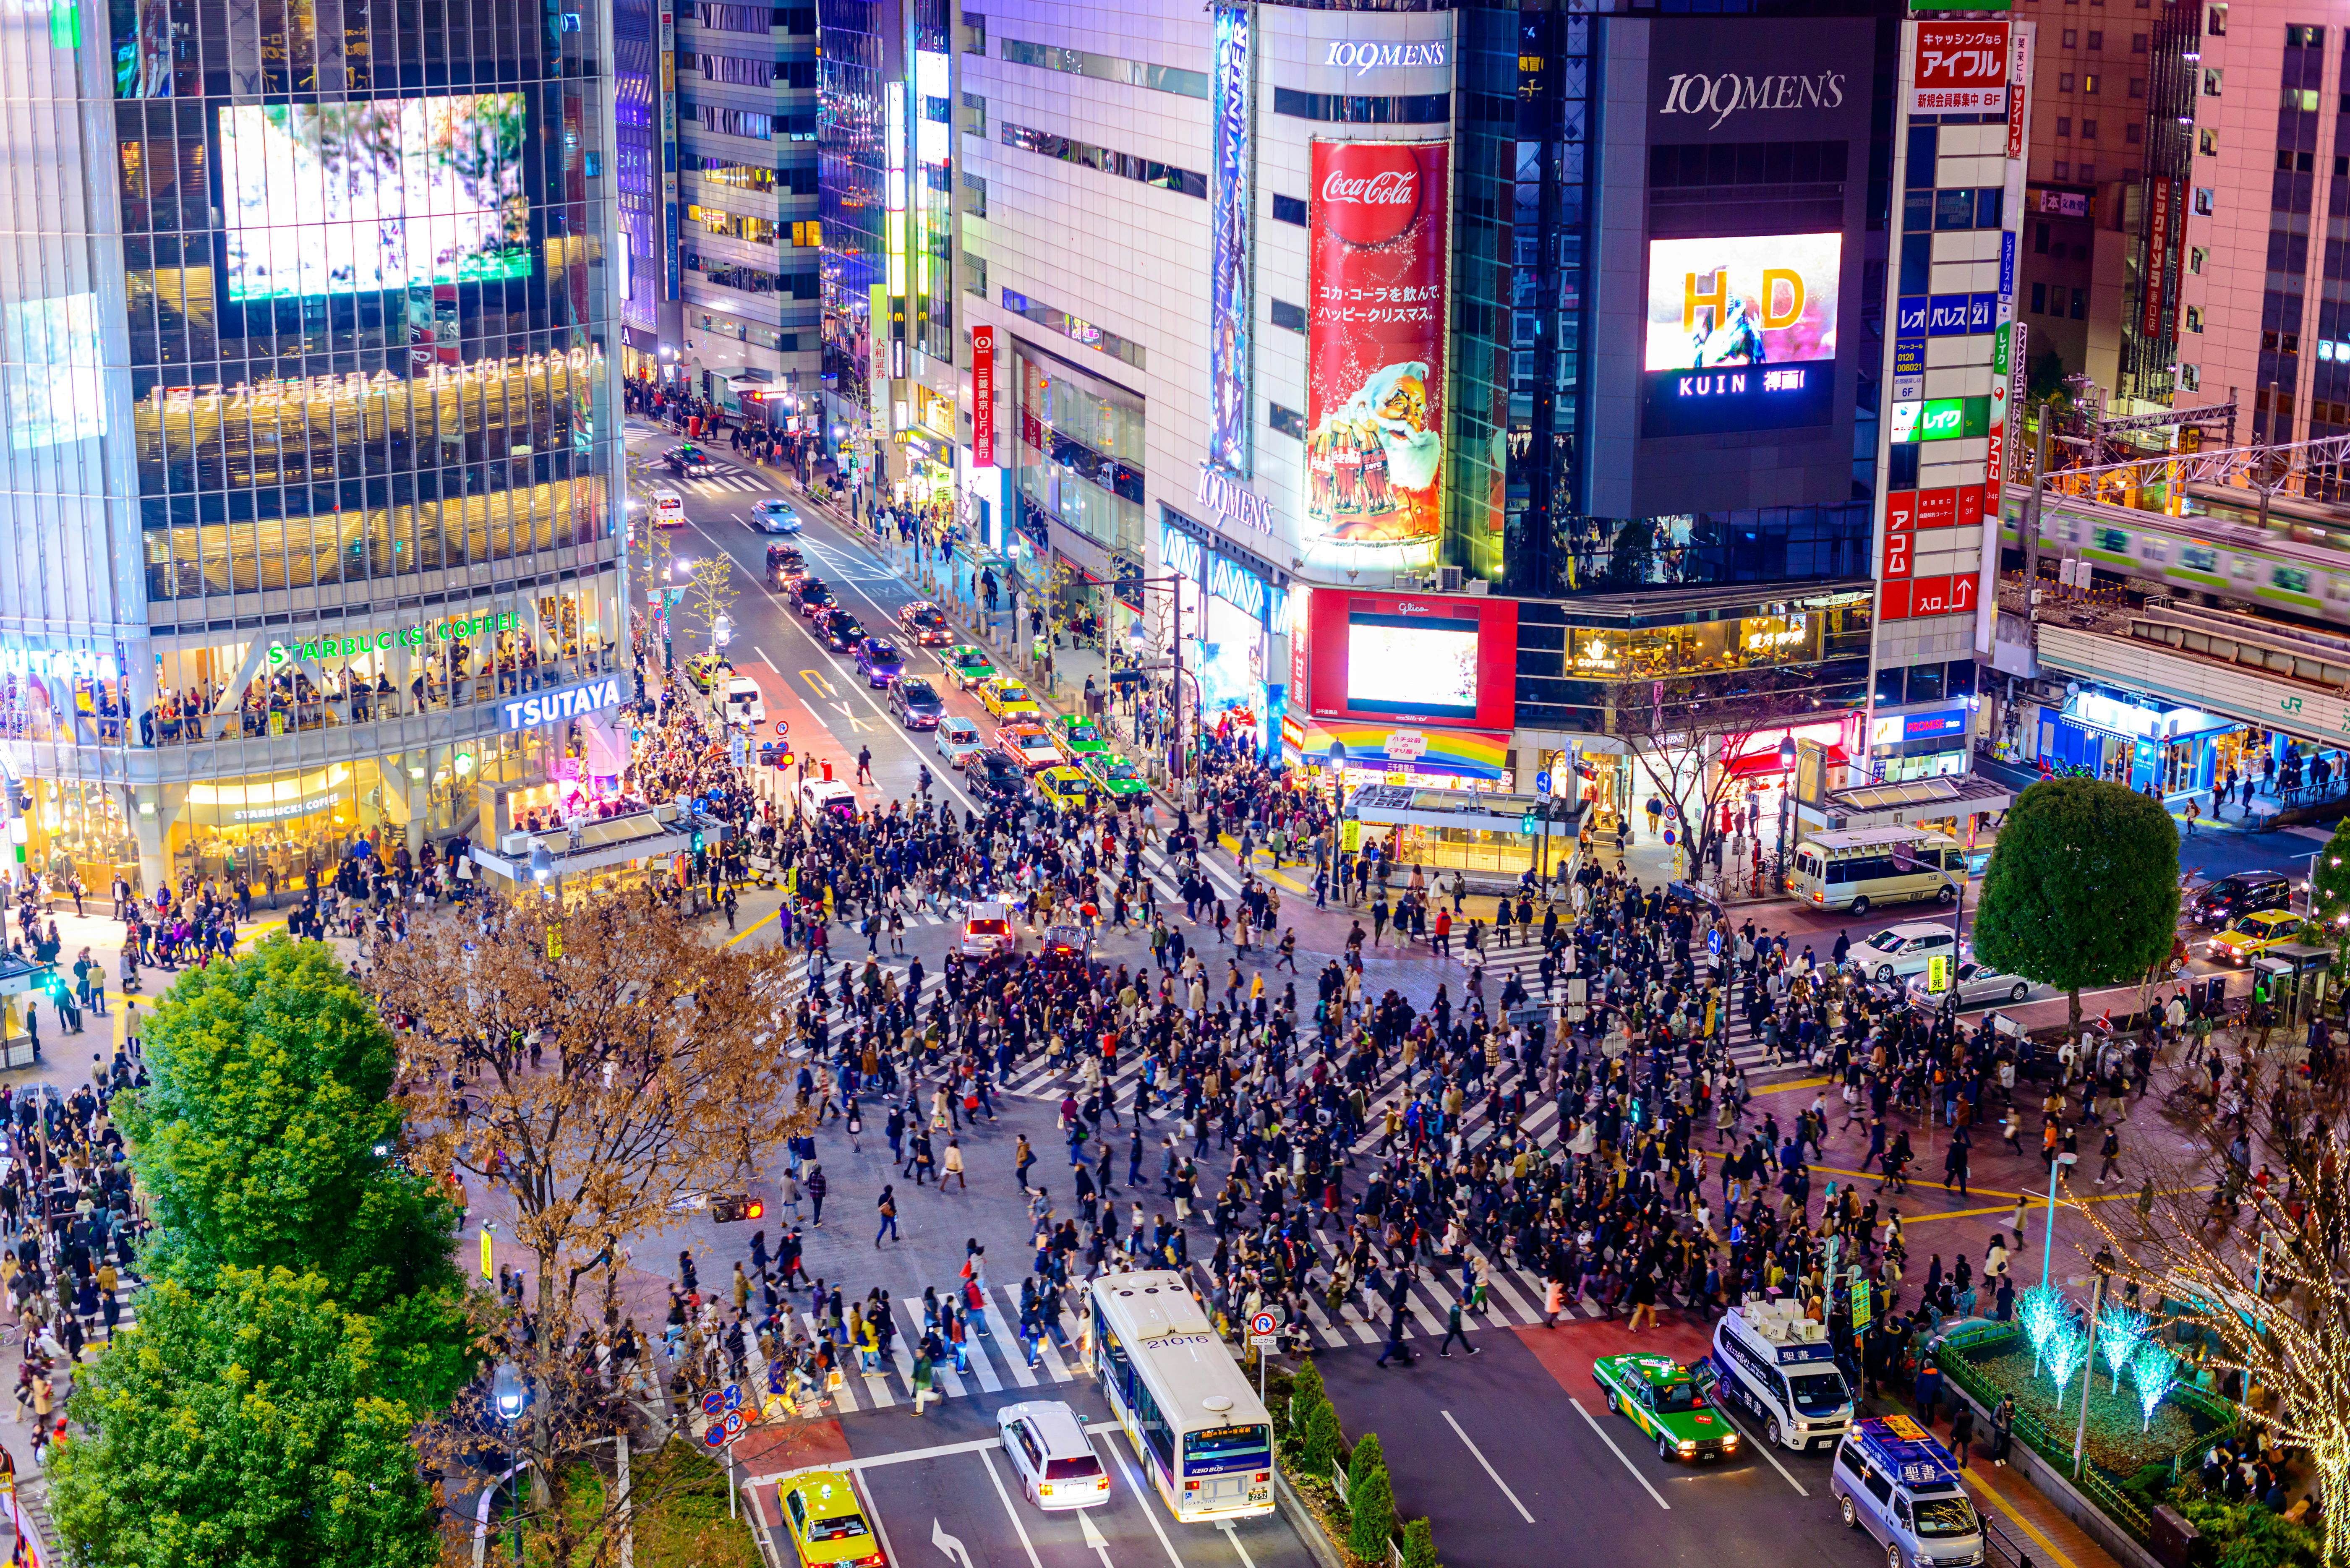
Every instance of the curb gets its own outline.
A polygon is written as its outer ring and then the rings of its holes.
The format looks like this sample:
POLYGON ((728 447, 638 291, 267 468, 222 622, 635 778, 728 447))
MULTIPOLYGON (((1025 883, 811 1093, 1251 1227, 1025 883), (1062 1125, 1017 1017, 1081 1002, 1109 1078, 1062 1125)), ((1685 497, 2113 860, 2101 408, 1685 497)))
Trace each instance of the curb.
POLYGON ((1348 1562, 1340 1556, 1335 1545, 1322 1531, 1319 1521, 1298 1496, 1280 1465, 1276 1464, 1274 1472, 1277 1510, 1304 1542, 1317 1568, 1350 1568, 1348 1562))

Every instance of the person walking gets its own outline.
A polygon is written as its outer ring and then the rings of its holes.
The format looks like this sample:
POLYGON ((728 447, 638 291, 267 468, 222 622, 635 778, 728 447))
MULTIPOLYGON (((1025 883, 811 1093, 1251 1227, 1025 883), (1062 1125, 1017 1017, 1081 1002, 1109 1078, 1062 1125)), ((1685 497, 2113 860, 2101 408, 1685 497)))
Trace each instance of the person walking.
POLYGON ((1399 1360, 1408 1367, 1416 1358, 1405 1345, 1405 1311, 1401 1301, 1392 1303, 1387 1341, 1376 1365, 1383 1368, 1392 1360, 1399 1360))
POLYGON ((1450 1358, 1451 1343, 1458 1340, 1469 1355, 1473 1355, 1479 1353, 1478 1348, 1466 1340, 1462 1319, 1463 1304, 1460 1297, 1454 1296, 1448 1305, 1447 1332, 1440 1345, 1439 1358, 1450 1358))
POLYGON ((1959 1469, 1968 1469, 1974 1430, 1975 1414, 1972 1403, 1962 1393, 1953 1413, 1949 1448, 1955 1457, 1959 1469))
POLYGON ((879 1223, 874 1244, 878 1250, 885 1234, 894 1242, 900 1240, 899 1233, 893 1186, 885 1184, 876 1204, 879 1223))
POLYGON ((960 1190, 967 1190, 963 1157, 957 1138, 950 1137, 943 1158, 943 1164, 939 1179, 941 1193, 948 1179, 956 1180, 960 1190))
POLYGON ((819 1166, 811 1161, 806 1168, 803 1185, 810 1204, 813 1228, 822 1228, 822 1210, 828 1187, 828 1180, 819 1166))

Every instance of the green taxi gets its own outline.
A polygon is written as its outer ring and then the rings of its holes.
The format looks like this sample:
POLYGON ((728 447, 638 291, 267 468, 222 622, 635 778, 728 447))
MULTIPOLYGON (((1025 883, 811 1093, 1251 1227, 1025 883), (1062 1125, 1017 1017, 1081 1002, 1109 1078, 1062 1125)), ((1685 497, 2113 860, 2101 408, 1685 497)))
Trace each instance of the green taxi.
POLYGON ((718 653, 706 651, 692 656, 686 661, 685 671, 688 679, 697 690, 706 692, 718 681, 721 672, 732 673, 732 664, 718 653))
POLYGON ((1149 786, 1136 763, 1106 748, 1078 755, 1078 763, 1098 786, 1104 796, 1114 805, 1148 796, 1149 786))
POLYGON ((939 657, 948 678, 961 689, 967 691, 996 675, 995 669, 986 652, 975 645, 957 645, 943 651, 939 657))
POLYGON ((1108 745, 1098 727, 1087 716, 1073 713, 1056 717, 1053 725, 1057 739, 1065 751, 1077 757, 1108 751, 1108 745))
POLYGON ((1690 1372, 1671 1357, 1654 1354, 1634 1353, 1596 1359, 1592 1373, 1611 1410, 1627 1417, 1654 1442, 1660 1459, 1699 1461, 1731 1457, 1740 1449, 1739 1430, 1706 1398, 1690 1372))

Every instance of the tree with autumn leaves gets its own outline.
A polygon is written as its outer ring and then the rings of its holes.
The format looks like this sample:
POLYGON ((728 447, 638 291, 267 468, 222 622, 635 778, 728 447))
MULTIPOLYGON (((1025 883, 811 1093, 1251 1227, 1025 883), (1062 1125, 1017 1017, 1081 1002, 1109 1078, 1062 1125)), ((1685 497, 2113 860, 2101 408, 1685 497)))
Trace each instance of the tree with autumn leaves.
MULTIPOLYGON (((603 1357, 619 1317, 616 1296, 628 1250, 718 1194, 742 1191, 765 1156, 813 1123, 798 1106, 787 1060, 802 985, 801 961, 782 947, 722 947, 668 909, 640 898, 607 897, 567 908, 531 895, 428 915, 380 956, 369 984, 400 1031, 410 1161, 436 1179, 460 1174, 486 1193, 502 1240, 527 1257, 523 1310, 501 1315, 486 1347, 513 1368, 530 1402, 509 1433, 530 1467, 533 1548, 556 1568, 598 1560, 614 1521, 563 1500, 563 1480, 627 1424, 625 1380, 603 1357)), ((459 1401, 446 1441, 461 1448, 487 1414, 479 1384, 459 1401)))

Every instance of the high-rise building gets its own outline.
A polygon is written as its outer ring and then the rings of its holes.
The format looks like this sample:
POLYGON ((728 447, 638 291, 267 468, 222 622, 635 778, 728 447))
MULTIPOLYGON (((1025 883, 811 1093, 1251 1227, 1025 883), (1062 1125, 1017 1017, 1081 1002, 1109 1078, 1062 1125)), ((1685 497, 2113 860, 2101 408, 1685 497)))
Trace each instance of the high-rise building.
POLYGON ((5 260, 0 260, 0 461, 8 508, 0 563, 0 758, 31 805, 15 825, 25 863, 103 888, 123 876, 150 894, 192 878, 296 886, 362 847, 415 855, 567 780, 617 775, 622 758, 604 718, 625 694, 620 517, 610 37, 602 15, 506 0, 344 0, 331 7, 131 0, 0 20, 5 260))

